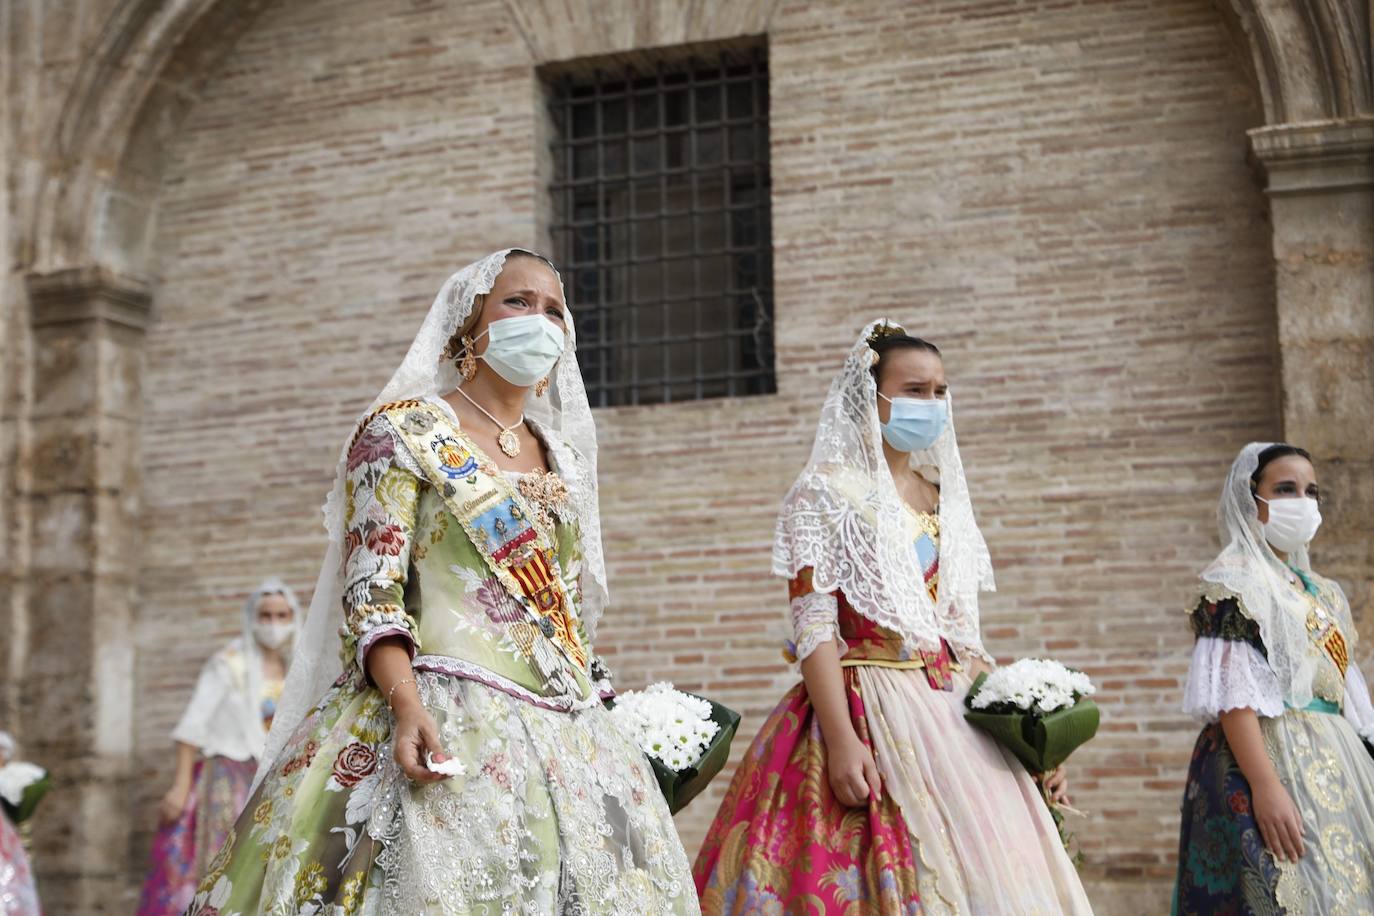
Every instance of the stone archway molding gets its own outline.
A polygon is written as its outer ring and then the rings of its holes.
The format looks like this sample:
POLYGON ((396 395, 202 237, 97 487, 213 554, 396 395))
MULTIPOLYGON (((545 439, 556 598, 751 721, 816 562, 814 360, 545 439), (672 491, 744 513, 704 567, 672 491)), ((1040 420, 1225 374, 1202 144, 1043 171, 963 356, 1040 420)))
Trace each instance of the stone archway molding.
POLYGON ((155 189, 140 179, 150 171, 131 150, 157 158, 164 139, 194 101, 200 84, 269 0, 127 0, 117 4, 101 31, 95 47, 82 64, 48 142, 47 169, 34 208, 21 261, 28 272, 40 274, 97 266, 129 276, 151 275, 148 247, 155 189))
POLYGON ((1374 74, 1371 70, 1371 12, 1368 0, 1217 0, 1217 5, 1242 41, 1261 93, 1267 126, 1353 118, 1374 113, 1374 74))

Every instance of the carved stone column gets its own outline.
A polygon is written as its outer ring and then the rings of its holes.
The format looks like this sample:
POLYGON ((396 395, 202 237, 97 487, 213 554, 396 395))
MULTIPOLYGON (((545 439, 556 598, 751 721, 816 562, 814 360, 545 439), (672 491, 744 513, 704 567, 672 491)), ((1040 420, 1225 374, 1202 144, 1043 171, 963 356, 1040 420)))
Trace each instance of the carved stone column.
POLYGON ((131 815, 128 790, 131 777, 135 578, 138 570, 139 424, 144 336, 150 313, 151 294, 145 284, 98 269, 76 269, 27 278, 34 338, 31 502, 33 535, 29 584, 27 675, 19 695, 26 755, 50 768, 55 786, 35 823, 34 856, 47 913, 126 913, 131 815))
POLYGON ((1364 639, 1374 639, 1374 117, 1261 128, 1251 132, 1253 152, 1266 169, 1272 217, 1285 438, 1312 450, 1329 501, 1323 511, 1326 521, 1313 549, 1320 572, 1337 577, 1351 592, 1350 599, 1364 639))

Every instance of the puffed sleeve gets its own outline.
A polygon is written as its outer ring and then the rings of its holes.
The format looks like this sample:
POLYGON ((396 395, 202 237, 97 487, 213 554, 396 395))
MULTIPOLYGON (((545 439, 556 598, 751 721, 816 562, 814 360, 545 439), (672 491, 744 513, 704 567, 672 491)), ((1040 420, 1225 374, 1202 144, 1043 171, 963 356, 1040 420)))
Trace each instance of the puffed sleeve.
POLYGON ((827 642, 834 641, 841 656, 848 651, 848 646, 840 636, 838 621, 838 599, 835 593, 822 593, 814 590, 812 579, 812 568, 806 567, 798 571, 789 584, 790 605, 793 639, 784 654, 791 661, 801 662, 819 647, 827 642))
POLYGON ((366 675, 366 653, 380 638, 399 637, 405 642, 413 658, 418 646, 418 627, 404 600, 421 483, 415 462, 384 415, 373 418, 355 438, 347 456, 345 489, 344 562, 344 627, 341 633, 345 664, 356 663, 366 675))
POLYGON ((219 714, 226 697, 233 688, 223 661, 218 654, 209 659, 202 668, 190 700, 172 734, 172 740, 202 749, 210 745, 220 718, 219 714))
POLYGON ((1345 699, 1343 714, 1361 737, 1368 741, 1374 742, 1374 703, 1372 703, 1368 685, 1358 665, 1352 659, 1347 668, 1345 683, 1345 699))
POLYGON ((1226 597, 1215 600, 1202 598, 1191 616, 1196 640, 1185 690, 1183 712, 1205 721, 1215 721, 1222 712, 1234 709, 1251 708, 1260 716, 1275 717, 1284 713, 1283 691, 1263 651, 1257 624, 1245 615, 1237 597, 1226 597))

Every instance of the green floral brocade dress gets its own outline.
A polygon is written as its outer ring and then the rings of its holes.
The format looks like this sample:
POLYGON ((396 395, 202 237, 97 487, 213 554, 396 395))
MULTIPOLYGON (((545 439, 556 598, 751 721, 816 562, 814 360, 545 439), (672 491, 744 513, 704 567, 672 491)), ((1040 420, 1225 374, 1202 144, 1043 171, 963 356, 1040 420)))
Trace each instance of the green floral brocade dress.
POLYGON ((291 737, 213 863, 189 912, 201 916, 236 914, 646 914, 699 912, 686 858, 660 791, 642 753, 616 726, 601 703, 610 687, 580 618, 582 542, 565 484, 585 469, 569 448, 540 430, 554 472, 505 475, 463 434, 447 404, 428 398, 384 406, 361 425, 347 456, 343 674, 291 737), (369 647, 388 636, 410 644, 421 698, 438 725, 441 743, 466 771, 431 785, 410 784, 393 761, 391 718, 384 698, 366 679, 364 664, 369 647))

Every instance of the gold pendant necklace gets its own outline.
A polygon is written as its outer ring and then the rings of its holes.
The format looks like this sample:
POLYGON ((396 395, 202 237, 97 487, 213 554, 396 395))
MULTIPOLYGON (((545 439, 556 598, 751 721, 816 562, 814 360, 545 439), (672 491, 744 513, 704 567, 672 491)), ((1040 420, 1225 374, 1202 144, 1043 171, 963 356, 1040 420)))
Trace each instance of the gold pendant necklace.
POLYGON ((513 431, 525 421, 523 413, 517 421, 509 426, 503 426, 499 420, 460 388, 456 390, 495 425, 500 430, 497 436, 497 443, 503 453, 512 459, 519 456, 521 449, 519 436, 513 431))

